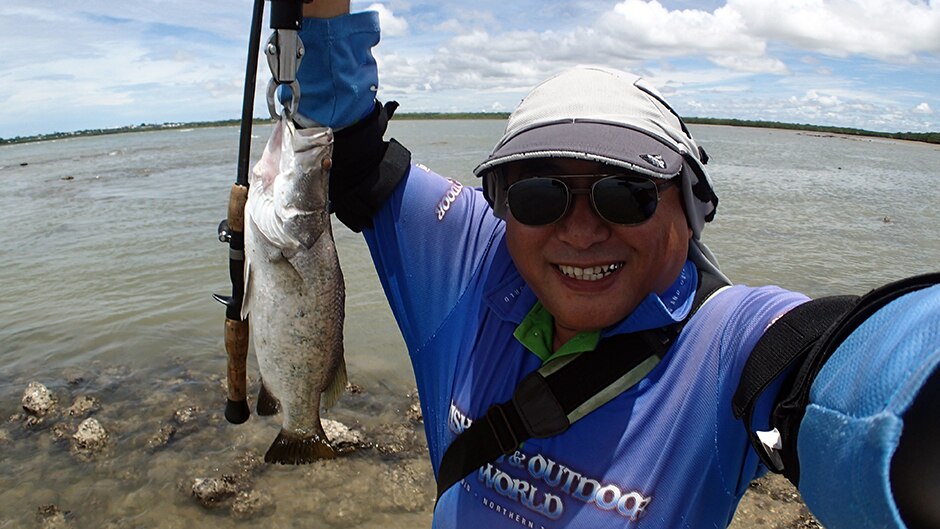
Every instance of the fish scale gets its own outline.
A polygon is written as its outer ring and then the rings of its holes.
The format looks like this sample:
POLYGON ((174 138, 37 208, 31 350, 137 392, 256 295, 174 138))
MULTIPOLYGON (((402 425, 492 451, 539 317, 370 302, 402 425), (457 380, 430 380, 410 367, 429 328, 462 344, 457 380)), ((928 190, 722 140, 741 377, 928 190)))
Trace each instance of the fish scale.
POLYGON ((303 464, 335 455, 320 422, 320 408, 332 406, 344 390, 347 378, 343 350, 343 331, 345 287, 333 238, 328 207, 328 185, 333 136, 329 128, 297 129, 288 118, 282 117, 274 129, 261 158, 252 171, 245 211, 245 294, 242 315, 248 317, 251 337, 261 373, 262 389, 258 406, 259 414, 271 414, 281 409, 282 429, 264 457, 268 463, 303 464))

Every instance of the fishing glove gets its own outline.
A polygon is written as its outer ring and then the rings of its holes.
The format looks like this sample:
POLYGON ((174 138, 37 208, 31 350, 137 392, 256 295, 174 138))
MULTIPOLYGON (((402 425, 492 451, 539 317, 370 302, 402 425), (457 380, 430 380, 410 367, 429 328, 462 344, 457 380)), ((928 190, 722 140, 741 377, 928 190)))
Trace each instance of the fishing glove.
MULTIPOLYGON (((911 416, 908 411, 916 400, 938 394, 935 387, 940 380, 935 374, 940 363, 940 284, 900 297, 879 310, 852 333, 828 359, 814 381, 798 439, 800 474, 799 490, 808 505, 826 527, 862 529, 904 528, 892 489, 892 478, 892 458, 896 455, 902 435, 936 437, 937 415, 911 416)), ((935 490, 938 485, 936 445, 919 451, 918 479, 924 492, 935 490)), ((936 403, 927 403, 934 411, 936 403)))
MULTIPOLYGON (((373 111, 378 83, 377 65, 370 49, 379 42, 380 34, 378 13, 372 11, 343 15, 329 19, 304 18, 299 34, 305 49, 296 77, 300 85, 301 96, 295 121, 302 127, 317 126, 329 126, 336 130, 346 127, 369 115, 373 111)), ((290 90, 282 86, 278 95, 283 99, 290 96, 290 90)))

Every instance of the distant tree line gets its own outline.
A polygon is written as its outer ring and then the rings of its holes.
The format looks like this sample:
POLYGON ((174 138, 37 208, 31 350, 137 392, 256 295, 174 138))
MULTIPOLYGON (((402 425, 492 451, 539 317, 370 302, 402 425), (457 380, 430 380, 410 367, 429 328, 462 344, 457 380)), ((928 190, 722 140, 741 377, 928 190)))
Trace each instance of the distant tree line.
POLYGON ((911 132, 898 132, 892 133, 871 131, 862 129, 802 124, 785 123, 768 121, 710 118, 689 117, 684 119, 687 123, 698 124, 723 125, 741 127, 753 127, 798 130, 831 134, 851 135, 877 137, 940 144, 940 132, 915 133, 911 132))
MULTIPOLYGON (((829 134, 851 135, 886 138, 940 144, 940 132, 917 133, 913 132, 879 132, 852 128, 786 123, 768 121, 710 118, 690 117, 684 118, 687 123, 698 124, 723 125, 741 127, 755 127, 799 130, 829 134)), ((11 138, 0 138, 0 145, 31 142, 73 137, 183 128, 234 126, 241 122, 237 119, 202 122, 144 124, 104 129, 90 129, 72 132, 58 132, 29 136, 19 136, 11 138)), ((395 118, 408 120, 479 119, 497 119, 504 120, 509 117, 509 113, 502 112, 466 113, 444 113, 429 112, 425 113, 398 113, 395 118)), ((255 119, 254 123, 269 123, 270 119, 255 119)))

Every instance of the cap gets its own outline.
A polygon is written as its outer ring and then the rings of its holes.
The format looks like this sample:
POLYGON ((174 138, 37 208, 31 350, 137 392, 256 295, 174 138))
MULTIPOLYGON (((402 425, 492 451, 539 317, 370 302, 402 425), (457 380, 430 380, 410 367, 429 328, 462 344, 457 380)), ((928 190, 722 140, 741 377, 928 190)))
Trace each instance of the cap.
POLYGON ((699 150, 685 126, 657 92, 639 77, 609 69, 581 67, 565 71, 540 84, 525 97, 510 117, 504 135, 487 160, 474 170, 478 176, 501 164, 526 158, 561 157, 592 160, 623 167, 659 178, 670 178, 677 175, 682 165, 682 154, 689 153, 698 158, 699 150))
POLYGON ((695 243, 690 256, 701 253, 709 262, 715 259, 703 244, 697 244, 703 225, 714 217, 718 200, 704 166, 708 159, 676 112, 672 109, 658 91, 640 77, 613 69, 581 66, 564 71, 539 84, 525 97, 511 115, 503 136, 487 159, 475 168, 474 173, 482 177, 485 196, 498 217, 506 218, 505 192, 498 169, 507 163, 529 159, 561 157, 594 161, 616 166, 657 179, 680 178, 686 215, 695 243))

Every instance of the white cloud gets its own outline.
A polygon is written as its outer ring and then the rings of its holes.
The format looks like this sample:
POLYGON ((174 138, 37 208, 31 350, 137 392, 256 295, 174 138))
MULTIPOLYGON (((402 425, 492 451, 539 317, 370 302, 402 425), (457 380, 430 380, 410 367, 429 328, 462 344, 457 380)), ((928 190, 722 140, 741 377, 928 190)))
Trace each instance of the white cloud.
POLYGON ((409 27, 407 20, 401 17, 396 16, 392 11, 383 4, 377 3, 373 3, 366 9, 375 11, 378 13, 383 36, 390 37, 398 37, 407 35, 409 27))
MULTIPOLYGON (((659 88, 676 108, 710 116, 829 122, 875 129, 881 124, 894 130, 922 127, 940 104, 935 88, 940 65, 940 2, 934 0, 718 0, 704 3, 672 0, 620 0, 557 2, 482 0, 471 7, 457 1, 355 0, 355 11, 366 7, 378 11, 385 39, 375 51, 381 74, 380 98, 397 98, 413 110, 513 108, 525 92, 548 75, 577 64, 598 64, 638 72, 659 88), (675 5, 696 7, 670 10, 675 5)), ((238 117, 252 0, 229 0, 224 11, 212 2, 164 0, 156 11, 149 2, 129 3, 116 13, 110 1, 65 2, 54 9, 30 0, 0 1, 0 50, 19 50, 0 55, 0 136, 164 120, 219 119, 238 117), (59 117, 73 116, 67 124, 59 117)), ((258 78, 257 115, 264 115, 264 92, 269 72, 262 59, 258 78)))
POLYGON ((789 69, 783 62, 778 59, 770 57, 752 57, 742 56, 726 55, 724 56, 713 56, 709 59, 716 64, 734 71, 743 72, 756 73, 789 74, 789 69))
POLYGON ((726 8, 738 13, 746 33, 768 39, 779 40, 801 49, 842 57, 854 54, 862 54, 881 59, 898 60, 911 60, 918 54, 940 54, 940 3, 890 0, 728 0, 726 8))

